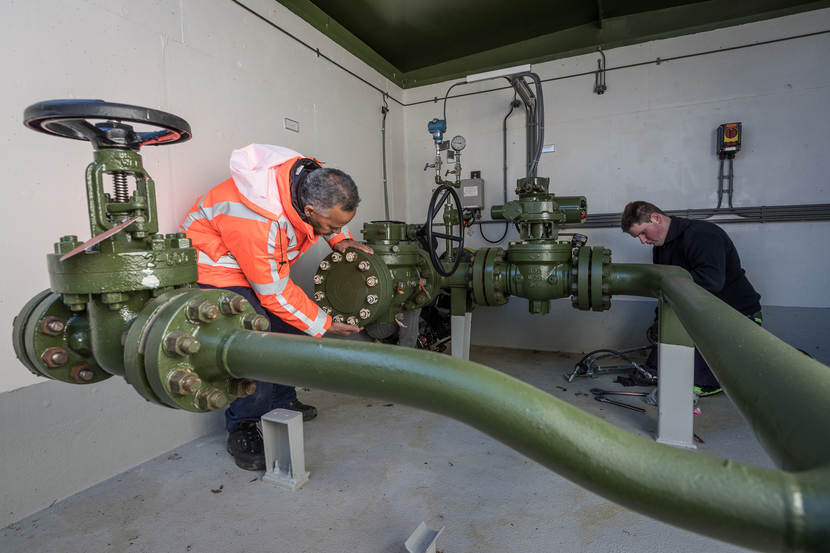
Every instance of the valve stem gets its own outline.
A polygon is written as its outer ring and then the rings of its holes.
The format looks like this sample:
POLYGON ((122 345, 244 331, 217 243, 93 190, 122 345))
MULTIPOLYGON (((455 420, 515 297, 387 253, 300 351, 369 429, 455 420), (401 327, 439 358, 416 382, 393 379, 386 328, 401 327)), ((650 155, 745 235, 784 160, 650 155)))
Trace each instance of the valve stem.
POLYGON ((112 173, 114 189, 115 202, 121 203, 125 203, 129 201, 129 194, 127 180, 127 172, 118 171, 112 173))

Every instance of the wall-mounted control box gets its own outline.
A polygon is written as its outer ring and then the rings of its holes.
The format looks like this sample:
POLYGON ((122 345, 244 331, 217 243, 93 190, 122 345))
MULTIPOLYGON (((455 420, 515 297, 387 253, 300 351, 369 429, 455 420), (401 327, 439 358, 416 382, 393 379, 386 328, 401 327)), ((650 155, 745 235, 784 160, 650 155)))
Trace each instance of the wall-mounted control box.
POLYGON ((742 126, 741 122, 735 122, 733 123, 726 123, 719 126, 717 133, 717 149, 720 156, 728 155, 733 157, 736 152, 740 151, 742 136, 742 126))
POLYGON ((482 210, 484 207, 484 187, 485 181, 480 176, 480 171, 473 172, 474 178, 466 179, 461 179, 460 184, 459 195, 463 209, 475 209, 482 210))

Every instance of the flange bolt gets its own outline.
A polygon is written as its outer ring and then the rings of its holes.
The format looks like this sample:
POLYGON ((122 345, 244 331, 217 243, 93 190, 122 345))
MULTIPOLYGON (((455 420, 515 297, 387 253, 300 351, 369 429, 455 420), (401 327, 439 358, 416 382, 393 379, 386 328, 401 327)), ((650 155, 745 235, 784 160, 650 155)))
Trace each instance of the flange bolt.
POLYGON ((375 276, 368 276, 366 280, 366 285, 369 287, 373 287, 377 285, 378 283, 378 278, 375 276))
POLYGON ((198 299, 191 302, 188 306, 188 310, 187 315, 190 320, 194 322, 212 322, 219 315, 219 308, 214 304, 205 299, 198 299))
POLYGON ((357 257, 356 253, 352 251, 350 251, 345 254, 345 258, 347 262, 354 262, 357 257))
POLYGON ((41 358, 49 368, 59 368, 65 365, 68 361, 69 357, 67 352, 65 349, 57 347, 50 347, 45 350, 42 355, 41 358))
POLYGON ((371 316, 371 312, 370 310, 366 308, 362 308, 359 312, 359 314, 360 318, 364 320, 369 318, 371 316))
POLYGON ((248 396, 252 394, 256 391, 256 382, 246 379, 231 379, 229 386, 229 391, 231 394, 239 397, 248 396))
POLYGON ((176 369, 168 376, 167 387, 172 394, 181 395, 187 395, 192 394, 202 386, 202 382, 198 375, 189 370, 183 369, 176 369))
POLYGON ((41 321, 40 328, 41 333, 52 336, 58 336, 66 329, 66 323, 58 317, 52 316, 47 316, 41 321))
POLYGON ((370 266, 370 264, 367 260, 363 260, 358 263, 357 268, 361 271, 365 271, 369 270, 370 266))
POLYGON ((86 382, 91 382, 94 378, 94 371, 87 366, 82 366, 77 368, 75 376, 75 381, 86 382))
POLYGON ((359 322, 357 318, 353 316, 349 316, 346 321, 348 325, 356 326, 358 323, 359 322))
POLYGON ((165 351, 171 355, 184 356, 194 354, 198 352, 200 348, 200 343, 195 337, 185 332, 171 332, 165 338, 165 351))
POLYGON ((333 252, 331 255, 331 261, 335 263, 338 263, 342 261, 343 257, 342 253, 337 252, 333 252))
POLYGON ((220 303, 221 312, 227 315, 234 315, 242 313, 249 304, 248 300, 241 296, 225 296, 220 303))
POLYGON ((203 388, 197 392, 194 398, 194 403, 199 409, 206 410, 213 410, 225 407, 228 403, 228 398, 222 391, 214 387, 206 387, 208 388, 203 388))
POLYGON ((316 291, 313 296, 315 301, 320 301, 325 298, 325 293, 322 291, 316 291))
POLYGON ((265 316, 254 313, 248 313, 243 317, 242 321, 245 328, 249 330, 262 331, 267 331, 270 327, 270 322, 265 316))
POLYGON ((330 263, 326 260, 322 260, 319 265, 319 268, 324 271, 329 269, 330 267, 330 263))
POLYGON ((313 282, 317 285, 321 284, 324 280, 324 276, 320 274, 315 274, 313 278, 313 282))
POLYGON ((369 294, 371 295, 367 295, 366 300, 367 303, 371 304, 375 304, 377 303, 379 299, 377 295, 369 294))

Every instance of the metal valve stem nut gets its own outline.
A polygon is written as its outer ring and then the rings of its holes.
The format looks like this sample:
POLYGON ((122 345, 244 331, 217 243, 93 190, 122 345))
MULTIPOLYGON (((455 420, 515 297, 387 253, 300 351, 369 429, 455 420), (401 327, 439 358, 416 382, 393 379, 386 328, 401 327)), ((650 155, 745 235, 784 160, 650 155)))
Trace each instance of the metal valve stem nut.
POLYGON ((54 336, 60 335, 66 329, 66 323, 60 318, 53 316, 47 316, 40 322, 40 332, 47 335, 54 336))
POLYGON ((322 291, 316 291, 313 296, 315 301, 321 301, 324 297, 325 299, 325 293, 322 291))
POLYGON ((322 260, 319 265, 320 270, 322 270, 324 271, 329 269, 330 267, 330 263, 326 260, 322 260))
POLYGON ((187 315, 190 320, 194 322, 212 322, 219 315, 219 309, 217 306, 206 299, 196 299, 189 304, 188 307, 187 315))
POLYGON ((366 280, 366 285, 370 287, 375 287, 378 283, 378 278, 375 276, 368 276, 366 280))
POLYGON ((185 332, 172 332, 165 337, 165 351, 171 355, 184 356, 194 354, 198 352, 200 348, 200 343, 195 337, 185 332))
POLYGON ((342 261, 343 257, 342 253, 337 252, 333 252, 331 255, 331 261, 335 263, 338 263, 342 261))
POLYGON ((366 302, 370 304, 375 304, 379 301, 379 297, 377 295, 371 294, 366 296, 366 302))
POLYGON ((232 379, 229 384, 229 391, 231 394, 239 397, 248 396, 252 394, 256 391, 256 382, 246 379, 232 379))
POLYGON ((351 251, 345 254, 345 258, 347 262, 353 262, 357 258, 357 254, 355 252, 351 251))
POLYGON ((360 318, 364 320, 369 318, 371 316, 371 312, 370 310, 366 308, 362 308, 359 312, 359 314, 360 318))
POLYGON ((69 359, 69 355, 65 349, 58 347, 49 347, 42 354, 41 358, 49 368, 59 368, 65 365, 69 359))
POLYGON ((200 410, 214 410, 222 408, 226 406, 228 402, 228 398, 222 391, 214 387, 206 387, 197 392, 194 398, 194 403, 200 410))
POLYGON ((167 384, 167 388, 172 394, 181 395, 186 395, 193 394, 202 386, 202 382, 198 375, 186 369, 175 369, 168 377, 167 384))
POLYGON ((356 326, 358 323, 359 322, 357 318, 353 316, 349 316, 346 321, 348 325, 356 326))
POLYGON ((234 315, 242 313, 249 304, 248 300, 241 296, 225 296, 220 303, 220 310, 226 315, 234 315))
POLYGON ((322 283, 324 280, 324 276, 320 274, 315 274, 313 278, 313 282, 318 285, 322 283))
POLYGON ((248 330, 263 331, 267 331, 270 327, 270 322, 265 316, 254 313, 247 313, 242 319, 243 326, 248 330))
POLYGON ((359 262, 357 266, 360 271, 364 271, 369 270, 370 266, 370 264, 367 260, 363 260, 359 262))

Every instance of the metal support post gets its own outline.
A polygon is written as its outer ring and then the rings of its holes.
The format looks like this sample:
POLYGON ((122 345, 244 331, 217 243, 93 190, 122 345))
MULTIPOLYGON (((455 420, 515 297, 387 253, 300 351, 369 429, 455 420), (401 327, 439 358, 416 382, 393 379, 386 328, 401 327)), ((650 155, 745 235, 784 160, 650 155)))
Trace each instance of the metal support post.
POLYGON ((284 409, 274 409, 261 417, 262 433, 266 463, 266 470, 261 480, 295 491, 309 480, 309 472, 305 471, 304 458, 304 443, 302 414, 296 411, 284 409))
POLYGON ((472 313, 468 312, 463 315, 451 315, 451 344, 452 356, 465 360, 469 360, 470 344, 471 318, 472 313))
POLYGON ((683 327, 674 311, 664 299, 659 299, 658 394, 659 401, 657 442, 690 449, 696 449, 693 439, 693 387, 694 349, 692 341, 683 327))

